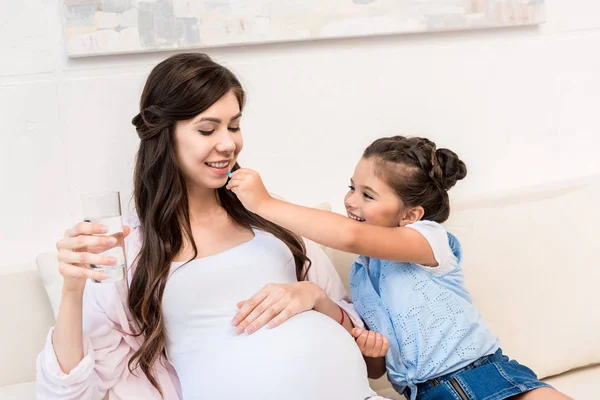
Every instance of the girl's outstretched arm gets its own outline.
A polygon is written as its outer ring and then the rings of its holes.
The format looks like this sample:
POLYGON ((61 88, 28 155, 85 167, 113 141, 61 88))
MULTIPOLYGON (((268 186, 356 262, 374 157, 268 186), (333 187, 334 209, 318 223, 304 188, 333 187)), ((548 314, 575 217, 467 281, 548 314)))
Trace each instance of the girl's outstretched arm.
POLYGON ((268 193, 258 173, 248 169, 240 169, 232 173, 227 188, 234 192, 247 209, 271 221, 308 239, 332 248, 347 252, 388 260, 417 263, 422 265, 434 267, 438 265, 430 245, 426 238, 419 232, 411 228, 399 227, 383 227, 359 222, 335 213, 296 205, 280 200, 272 198, 268 193))

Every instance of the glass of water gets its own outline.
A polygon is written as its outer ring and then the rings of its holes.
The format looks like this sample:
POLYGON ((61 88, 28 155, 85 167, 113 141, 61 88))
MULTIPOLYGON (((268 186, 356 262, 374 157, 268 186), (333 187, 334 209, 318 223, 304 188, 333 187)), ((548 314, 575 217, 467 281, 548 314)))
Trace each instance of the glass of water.
POLYGON ((107 193, 96 193, 86 194, 81 196, 81 203, 83 218, 84 221, 105 225, 108 229, 106 236, 114 236, 117 240, 116 245, 112 248, 105 251, 99 254, 114 257, 117 261, 117 266, 107 265, 99 265, 91 264, 90 268, 98 270, 107 274, 108 278, 104 280, 92 280, 97 283, 108 282, 115 282, 123 279, 125 275, 125 264, 124 241, 120 196, 119 192, 111 192, 107 193))

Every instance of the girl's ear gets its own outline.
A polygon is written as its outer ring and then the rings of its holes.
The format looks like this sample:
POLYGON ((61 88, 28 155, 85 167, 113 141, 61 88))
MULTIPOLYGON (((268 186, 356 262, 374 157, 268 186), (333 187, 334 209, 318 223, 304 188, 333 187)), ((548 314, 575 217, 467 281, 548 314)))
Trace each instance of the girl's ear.
POLYGON ((400 217, 400 226, 404 226, 419 221, 423 217, 424 213, 424 208, 419 206, 404 209, 400 217))

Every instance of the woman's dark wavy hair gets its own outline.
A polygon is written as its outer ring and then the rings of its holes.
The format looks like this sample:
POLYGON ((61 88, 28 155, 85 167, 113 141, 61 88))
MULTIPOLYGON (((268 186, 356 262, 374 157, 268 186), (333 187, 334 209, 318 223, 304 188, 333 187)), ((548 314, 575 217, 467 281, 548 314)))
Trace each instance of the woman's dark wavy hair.
MULTIPOLYGON (((239 81, 231 71, 215 62, 205 54, 187 53, 173 56, 158 64, 148 76, 141 98, 140 113, 132 119, 141 141, 137 155, 134 176, 134 199, 142 230, 142 246, 136 260, 137 264, 128 292, 128 305, 137 327, 135 334, 144 338, 143 343, 130 360, 128 366, 131 371, 139 367, 154 387, 162 394, 162 390, 153 372, 153 366, 164 357, 165 341, 162 312, 162 299, 171 263, 186 242, 192 244, 195 259, 198 253, 191 231, 186 183, 177 162, 174 141, 174 122, 190 119, 203 112, 228 92, 234 93, 242 110, 245 102, 245 93, 239 81)), ((243 227, 254 228, 270 233, 285 243, 293 254, 298 280, 305 280, 310 264, 303 241, 293 233, 248 211, 233 193, 221 187, 217 192, 218 200, 233 221, 243 227)), ((233 169, 239 169, 237 163, 233 169)))

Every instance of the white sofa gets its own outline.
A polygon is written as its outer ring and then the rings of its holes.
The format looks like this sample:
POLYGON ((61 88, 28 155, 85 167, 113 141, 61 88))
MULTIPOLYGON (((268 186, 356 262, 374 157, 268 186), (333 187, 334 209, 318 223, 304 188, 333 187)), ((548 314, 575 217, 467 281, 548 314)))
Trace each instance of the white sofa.
MULTIPOLYGON (((600 398, 600 262, 598 255, 600 247, 600 176, 584 180, 550 185, 482 198, 455 202, 453 216, 445 225, 461 239, 465 254, 464 267, 467 283, 475 301, 494 332, 500 337, 502 346, 507 354, 534 369, 539 376, 577 400, 594 400, 600 398)), ((46 333, 54 320, 53 310, 60 294, 60 277, 55 274, 56 262, 53 252, 38 256, 42 277, 33 262, 22 265, 0 267, 0 312, 4 315, 0 335, 0 400, 34 400, 35 359, 43 344, 46 333)), ((326 249, 347 285, 348 271, 354 256, 326 249)), ((372 384, 382 395, 400 399, 383 379, 372 384)))

